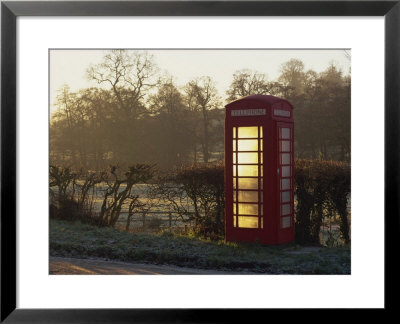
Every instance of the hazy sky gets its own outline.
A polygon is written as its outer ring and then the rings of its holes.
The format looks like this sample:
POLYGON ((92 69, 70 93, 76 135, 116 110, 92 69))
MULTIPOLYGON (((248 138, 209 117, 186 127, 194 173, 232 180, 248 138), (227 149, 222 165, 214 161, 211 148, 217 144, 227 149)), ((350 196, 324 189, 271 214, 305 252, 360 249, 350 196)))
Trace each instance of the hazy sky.
MULTIPOLYGON (((215 82, 220 96, 225 100, 225 93, 231 83, 233 73, 244 68, 267 74, 269 80, 275 80, 280 75, 280 65, 292 58, 300 59, 304 64, 306 70, 311 69, 317 72, 325 70, 331 61, 339 66, 346 75, 349 71, 350 61, 345 55, 344 50, 147 50, 152 56, 161 73, 165 72, 173 76, 178 86, 182 86, 194 78, 204 76, 210 76, 215 82)), ((106 52, 105 50, 50 50, 50 106, 53 111, 58 89, 65 84, 69 85, 72 92, 84 88, 98 86, 95 82, 87 80, 85 74, 88 67, 92 64, 100 63, 106 52)))

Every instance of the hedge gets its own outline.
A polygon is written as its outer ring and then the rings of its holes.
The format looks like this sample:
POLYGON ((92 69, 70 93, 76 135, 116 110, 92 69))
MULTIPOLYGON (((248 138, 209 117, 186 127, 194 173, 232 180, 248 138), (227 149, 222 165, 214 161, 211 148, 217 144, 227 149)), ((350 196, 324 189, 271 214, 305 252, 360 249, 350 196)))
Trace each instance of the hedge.
MULTIPOLYGON (((340 232, 342 239, 346 244, 350 243, 348 212, 348 202, 350 195, 351 174, 350 165, 345 162, 317 160, 295 159, 294 188, 296 198, 295 205, 295 241, 300 244, 319 244, 320 229, 324 219, 333 215, 340 215, 340 232)), ((200 164, 192 166, 181 167, 172 172, 159 183, 157 191, 159 198, 172 207, 182 216, 182 220, 187 219, 193 221, 203 234, 210 237, 224 235, 224 211, 225 207, 224 180, 224 166, 220 164, 200 164), (181 203, 189 198, 192 206, 184 207, 181 203)), ((50 187, 58 187, 58 196, 65 199, 58 202, 71 201, 66 207, 66 212, 70 219, 74 209, 79 207, 79 199, 75 199, 74 192, 76 186, 72 186, 72 196, 68 197, 67 190, 76 181, 77 175, 67 168, 60 168, 52 166, 50 170, 50 187)), ((90 187, 104 179, 104 173, 97 175, 91 175, 90 187)), ((59 211, 54 211, 51 215, 59 215, 59 211)))
POLYGON ((319 234, 323 219, 337 213, 340 218, 340 231, 342 239, 346 244, 350 243, 348 212, 348 200, 350 195, 351 179, 351 172, 350 165, 344 162, 334 161, 298 159, 295 162, 295 171, 294 175, 295 185, 295 194, 297 198, 297 204, 295 210, 295 234, 296 242, 301 243, 319 243, 319 234))
MULTIPOLYGON (((295 241, 300 244, 320 244, 320 229, 324 219, 333 215, 339 215, 340 221, 340 232, 343 242, 349 245, 350 241, 348 214, 348 201, 350 193, 350 165, 343 162, 318 160, 295 159, 294 187, 296 199, 295 210, 295 241)), ((197 212, 197 204, 204 206, 204 200, 208 203, 214 217, 201 213, 197 216, 198 223, 204 214, 203 225, 207 223, 212 232, 220 233, 223 228, 221 213, 223 195, 223 166, 206 165, 183 168, 175 174, 175 183, 180 184, 194 203, 197 212)))

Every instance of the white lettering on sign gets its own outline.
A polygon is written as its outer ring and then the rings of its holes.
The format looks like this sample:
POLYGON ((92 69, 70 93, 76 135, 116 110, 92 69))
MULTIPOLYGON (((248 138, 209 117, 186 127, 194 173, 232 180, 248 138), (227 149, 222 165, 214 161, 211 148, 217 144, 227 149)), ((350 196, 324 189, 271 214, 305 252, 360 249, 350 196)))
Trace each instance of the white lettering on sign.
POLYGON ((238 110, 233 110, 231 111, 231 115, 232 117, 243 116, 251 116, 266 115, 266 109, 240 109, 238 110))
POLYGON ((274 109, 274 116, 290 117, 290 111, 286 110, 276 109, 274 109))

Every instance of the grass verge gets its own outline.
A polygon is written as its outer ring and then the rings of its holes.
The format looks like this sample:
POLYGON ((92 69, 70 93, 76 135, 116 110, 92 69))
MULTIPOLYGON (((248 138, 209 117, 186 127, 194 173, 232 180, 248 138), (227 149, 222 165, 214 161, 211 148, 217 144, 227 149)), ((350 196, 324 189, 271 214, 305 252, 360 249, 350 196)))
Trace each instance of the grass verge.
POLYGON ((281 247, 265 246, 259 244, 227 243, 222 241, 216 242, 204 240, 194 237, 162 232, 158 234, 132 233, 124 232, 111 228, 99 228, 94 226, 57 220, 50 220, 50 255, 55 256, 86 258, 97 258, 130 262, 141 262, 157 264, 165 264, 203 269, 227 270, 232 271, 278 274, 350 274, 350 247, 334 248, 318 248, 308 249, 298 246, 281 247))

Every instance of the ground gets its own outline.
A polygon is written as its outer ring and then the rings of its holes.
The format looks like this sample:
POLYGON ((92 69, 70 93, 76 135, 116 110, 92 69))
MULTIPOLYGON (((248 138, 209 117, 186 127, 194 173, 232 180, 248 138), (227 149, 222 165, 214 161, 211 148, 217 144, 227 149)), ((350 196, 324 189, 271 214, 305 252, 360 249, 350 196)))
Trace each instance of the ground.
POLYGON ((141 269, 147 271, 148 266, 156 272, 163 272, 166 267, 193 269, 189 271, 204 270, 235 272, 239 274, 243 273, 276 274, 350 274, 350 247, 331 248, 290 245, 273 247, 256 244, 225 243, 224 241, 212 241, 201 239, 195 236, 174 234, 169 232, 161 232, 157 234, 134 233, 121 231, 111 228, 100 228, 79 223, 51 220, 50 225, 50 257, 69 258, 69 260, 52 258, 51 273, 58 274, 77 271, 76 266, 81 267, 84 273, 86 269, 90 272, 110 273, 114 270, 121 272, 124 268, 135 273, 140 273, 141 269), (91 261, 83 266, 74 263, 76 259, 101 259, 100 263, 94 266, 91 261), (109 261, 118 262, 124 266, 113 266, 113 270, 105 263, 101 263, 109 261), (138 268, 137 264, 147 265, 143 268, 138 268))
POLYGON ((64 258, 56 257, 50 257, 50 266, 49 270, 50 274, 66 275, 69 274, 98 275, 169 275, 197 275, 210 274, 214 275, 223 274, 237 274, 237 272, 220 271, 212 270, 206 270, 163 265, 157 265, 138 263, 131 263, 121 262, 90 259, 64 258))

